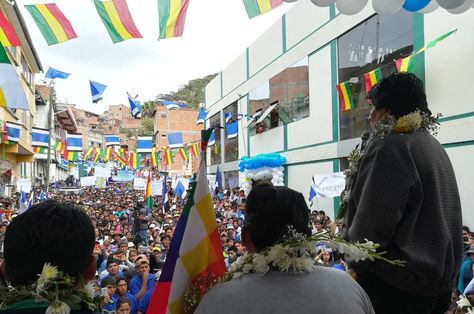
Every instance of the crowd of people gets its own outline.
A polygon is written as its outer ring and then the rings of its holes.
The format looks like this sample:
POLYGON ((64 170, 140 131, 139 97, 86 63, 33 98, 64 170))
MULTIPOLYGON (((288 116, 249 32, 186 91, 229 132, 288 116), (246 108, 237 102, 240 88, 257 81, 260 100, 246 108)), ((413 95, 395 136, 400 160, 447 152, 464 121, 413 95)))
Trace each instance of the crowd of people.
MULTIPOLYGON (((62 203, 72 203, 81 209, 90 219, 94 228, 95 242, 93 253, 96 259, 96 270, 95 279, 97 295, 103 296, 103 312, 108 313, 125 313, 122 308, 130 308, 130 313, 145 313, 156 281, 159 277, 168 253, 172 237, 184 207, 184 200, 174 194, 173 189, 169 186, 168 202, 164 205, 160 196, 154 198, 153 208, 147 208, 144 199, 144 192, 131 189, 128 184, 109 184, 106 189, 84 188, 79 191, 50 189, 48 197, 62 203)), ((247 251, 242 240, 242 229, 245 218, 246 197, 242 189, 216 191, 213 201, 216 218, 226 265, 228 267, 247 251)), ((342 233, 341 224, 335 225, 323 211, 313 211, 310 216, 313 234, 332 232, 342 233)), ((3 240, 6 229, 11 219, 17 216, 16 210, 20 195, 16 195, 9 199, 3 198, 0 202, 5 208, 14 209, 13 215, 3 215, 0 230, 0 263, 3 259, 3 240)), ((320 247, 316 260, 321 266, 345 268, 341 266, 339 256, 329 248, 320 247)), ((42 192, 38 189, 33 192, 38 195, 42 192)))
MULTIPOLYGON (((387 76, 368 93, 368 101, 373 107, 370 113, 372 133, 358 151, 353 152, 350 166, 346 171, 346 188, 341 197, 341 208, 347 210, 345 219, 333 221, 322 211, 310 211, 302 194, 287 188, 264 184, 255 186, 248 196, 238 189, 217 190, 212 201, 226 265, 231 274, 238 263, 242 269, 269 272, 267 276, 248 276, 245 280, 227 282, 212 289, 198 308, 198 313, 240 313, 247 309, 285 313, 296 305, 324 306, 329 312, 343 312, 347 309, 357 307, 354 313, 455 313, 473 313, 469 306, 460 306, 456 301, 460 295, 474 303, 474 234, 462 223, 460 198, 452 165, 442 146, 430 133, 436 130, 437 122, 429 110, 422 82, 412 74, 400 73, 387 76), (346 262, 344 254, 316 241, 316 253, 313 257, 305 243, 311 234, 323 237, 336 235, 354 243, 361 243, 370 240, 380 245, 389 260, 403 262, 403 267, 379 259, 369 263, 346 262), (329 298, 328 287, 339 290, 346 286, 344 302, 316 298, 313 291, 329 298), (301 284, 292 294, 289 302, 268 302, 274 293, 288 296, 287 283, 301 284), (281 246, 292 234, 302 247, 297 255, 292 242, 286 252, 281 246), (227 298, 245 291, 247 303, 227 298), (246 253, 253 258, 243 267, 238 258, 246 253), (295 271, 283 276, 293 262, 295 271), (267 253, 263 265, 257 258, 267 253), (351 272, 358 284, 347 275, 342 272, 351 272), (327 282, 315 282, 319 278, 326 278, 327 282), (291 232, 303 235, 304 241, 291 232), (320 265, 317 271, 312 267, 316 263, 320 265)), ((174 193, 169 185, 166 202, 157 196, 151 209, 146 206, 143 191, 135 191, 127 184, 109 183, 105 189, 85 188, 76 194, 52 189, 47 197, 56 200, 42 202, 16 218, 4 215, 0 233, 0 253, 6 257, 0 268, 7 285, 21 284, 49 272, 41 269, 45 262, 51 262, 69 275, 94 280, 96 297, 100 296, 102 311, 106 313, 146 313, 155 285, 168 255, 172 239, 186 202, 174 193), (86 255, 89 246, 94 255, 89 260, 86 255), (40 244, 29 248, 31 238, 40 244), (71 257, 78 255, 77 262, 71 263, 71 257)), ((17 194, 13 199, 0 199, 5 208, 15 207, 19 198, 17 194)), ((43 285, 39 282, 35 291, 42 291, 43 285)))

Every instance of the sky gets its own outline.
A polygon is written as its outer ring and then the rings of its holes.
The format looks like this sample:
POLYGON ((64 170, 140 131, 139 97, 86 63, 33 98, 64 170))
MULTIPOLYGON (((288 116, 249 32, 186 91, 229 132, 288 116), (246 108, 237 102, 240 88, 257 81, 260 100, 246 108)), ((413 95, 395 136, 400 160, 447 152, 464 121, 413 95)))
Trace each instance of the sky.
MULTIPOLYGON (((154 100, 157 94, 175 91, 190 80, 202 77, 222 70, 235 59, 252 43, 284 14, 293 5, 286 3, 268 13, 249 20, 242 0, 190 0, 183 36, 158 41, 158 13, 157 0, 127 0, 129 9, 137 27, 144 38, 140 39, 133 39, 113 44, 91 0, 58 0, 54 1, 71 23, 78 37, 69 41, 55 45, 48 46, 33 20, 23 5, 45 3, 45 0, 16 0, 24 17, 45 73, 49 66, 72 74, 67 80, 56 79, 56 93, 59 101, 72 104, 89 111, 100 114, 107 110, 109 105, 128 104, 126 91, 133 95, 138 94, 141 101, 154 100), (89 79, 108 86, 103 95, 103 100, 97 104, 92 103, 89 84, 89 79)), ((41 85, 44 74, 36 74, 36 83, 41 85)))

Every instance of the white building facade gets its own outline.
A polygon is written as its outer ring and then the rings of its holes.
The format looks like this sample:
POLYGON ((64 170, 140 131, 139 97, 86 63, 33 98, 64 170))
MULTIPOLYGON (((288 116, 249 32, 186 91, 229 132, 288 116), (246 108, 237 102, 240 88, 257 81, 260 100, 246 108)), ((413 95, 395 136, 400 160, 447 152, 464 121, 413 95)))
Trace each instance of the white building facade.
MULTIPOLYGON (((460 15, 453 15, 441 9, 426 15, 401 12, 391 15, 376 15, 370 5, 353 17, 339 14, 334 7, 323 8, 313 5, 310 0, 299 0, 287 13, 206 86, 207 127, 218 124, 224 126, 226 113, 231 113, 238 122, 239 134, 236 139, 227 139, 223 128, 216 135, 217 148, 208 150, 208 173, 215 173, 218 165, 224 177, 224 182, 232 188, 238 176, 239 158, 265 153, 278 152, 287 158, 285 169, 285 185, 308 196, 313 175, 334 173, 346 169, 348 154, 360 140, 360 135, 369 128, 367 117, 370 110, 365 101, 364 74, 380 67, 384 76, 396 71, 394 60, 407 56, 441 35, 458 28, 457 33, 415 58, 415 72, 425 83, 429 106, 433 113, 443 113, 438 138, 451 158, 457 178, 465 221, 474 221, 474 211, 470 210, 470 196, 474 194, 474 184, 470 181, 474 174, 472 163, 474 152, 474 104, 471 96, 473 64, 470 58, 474 49, 474 9, 460 15), (340 107, 336 84, 350 80, 356 108, 343 112, 340 107), (260 112, 260 123, 239 119, 240 115, 254 116, 260 112), (275 100, 280 104, 265 117, 267 109, 275 100)), ((339 199, 318 199, 313 205, 313 209, 325 210, 330 216, 336 215, 339 199)))

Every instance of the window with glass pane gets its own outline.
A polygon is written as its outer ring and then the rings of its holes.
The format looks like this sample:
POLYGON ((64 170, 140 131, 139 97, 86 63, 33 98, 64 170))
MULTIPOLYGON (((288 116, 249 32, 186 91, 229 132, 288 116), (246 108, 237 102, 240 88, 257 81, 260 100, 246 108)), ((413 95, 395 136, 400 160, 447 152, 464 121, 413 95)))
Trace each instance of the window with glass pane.
POLYGON ((249 93, 250 107, 250 112, 255 119, 250 124, 250 131, 252 135, 289 123, 303 119, 309 116, 309 85, 308 58, 307 56, 296 63, 274 76, 254 90, 249 93), (267 112, 266 111, 273 103, 278 103, 274 110, 267 112))
POLYGON ((340 135, 341 140, 359 137, 365 131, 370 129, 368 118, 370 110, 366 97, 364 74, 380 67, 384 77, 397 71, 393 60, 409 55, 413 50, 413 14, 401 10, 397 13, 390 15, 375 15, 340 37, 337 42, 338 50, 338 66, 339 82, 350 81, 350 89, 355 108, 345 111, 339 109, 340 135))
MULTIPOLYGON (((225 128, 224 150, 225 148, 225 162, 230 162, 238 160, 239 155, 238 140, 238 136, 229 139, 225 128)), ((223 111, 225 124, 233 123, 238 121, 238 103, 237 101, 226 107, 223 111)), ((239 128, 241 124, 239 122, 238 126, 239 128)))
MULTIPOLYGON (((222 160, 221 157, 221 149, 220 145, 221 141, 221 129, 217 128, 219 129, 215 129, 215 142, 214 146, 210 147, 211 165, 220 164, 222 160)), ((213 127, 220 126, 221 122, 220 117, 220 112, 218 112, 209 119, 209 127, 213 127)))

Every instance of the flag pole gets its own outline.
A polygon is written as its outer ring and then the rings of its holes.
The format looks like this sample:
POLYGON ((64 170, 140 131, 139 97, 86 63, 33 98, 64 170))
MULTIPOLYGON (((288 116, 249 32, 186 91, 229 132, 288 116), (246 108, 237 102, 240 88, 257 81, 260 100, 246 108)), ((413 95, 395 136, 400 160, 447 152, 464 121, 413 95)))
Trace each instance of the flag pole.
POLYGON ((47 160, 47 172, 45 180, 46 186, 46 192, 50 191, 49 190, 50 169, 51 157, 51 144, 52 130, 54 126, 52 122, 53 107, 54 97, 54 82, 55 81, 51 80, 49 86, 49 98, 48 119, 48 130, 49 134, 48 139, 48 148, 47 153, 48 151, 47 160))

